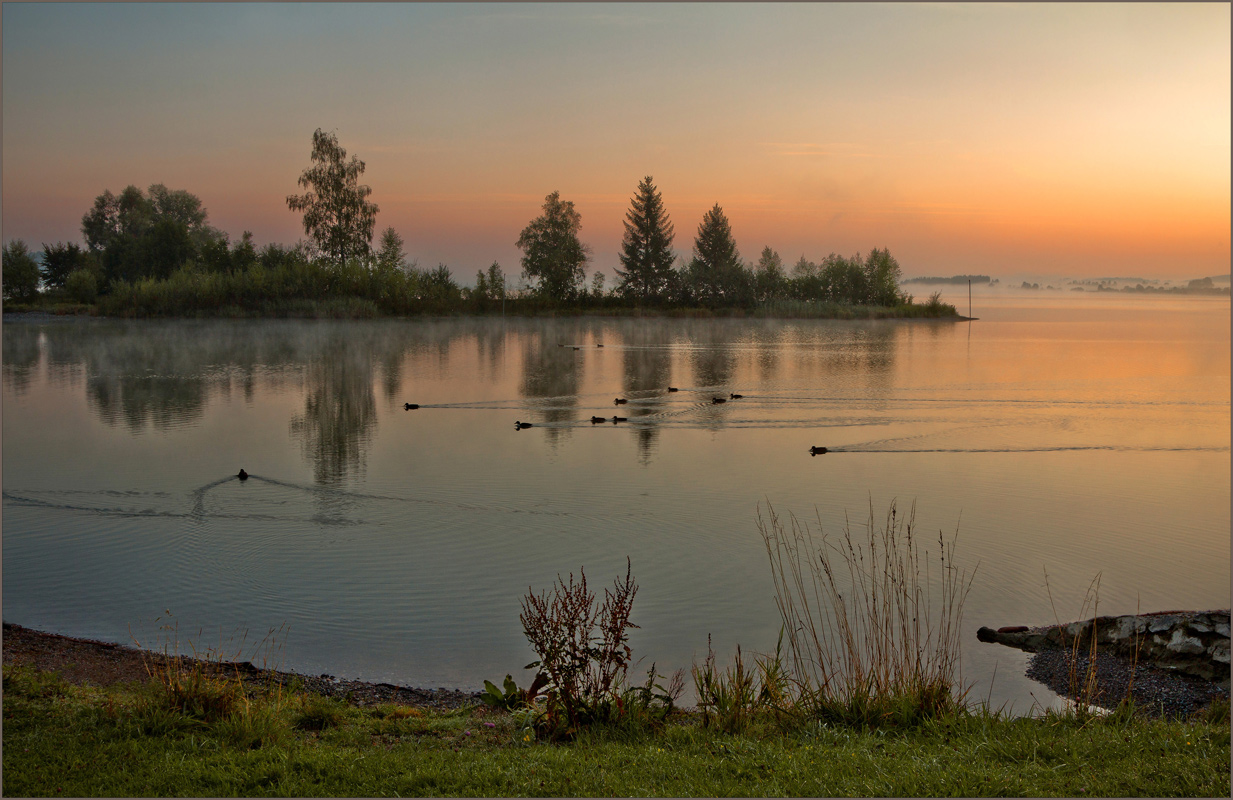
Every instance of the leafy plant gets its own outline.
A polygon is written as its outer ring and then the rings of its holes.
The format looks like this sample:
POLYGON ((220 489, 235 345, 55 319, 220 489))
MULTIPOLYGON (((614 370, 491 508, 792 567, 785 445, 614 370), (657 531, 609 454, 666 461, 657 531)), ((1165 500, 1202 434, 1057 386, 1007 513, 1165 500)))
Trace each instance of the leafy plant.
POLYGON ((485 689, 481 696, 481 700, 488 706, 512 711, 521 708, 529 706, 548 682, 547 677, 541 672, 536 675, 529 689, 520 689, 513 680, 511 674, 506 676, 503 683, 503 689, 486 680, 484 681, 485 689))
POLYGON ((539 659, 526 667, 539 668, 546 680, 544 687, 545 703, 539 727, 553 738, 569 738, 584 724, 620 716, 624 704, 620 691, 633 655, 627 641, 629 629, 638 627, 629 620, 637 585, 632 578, 632 568, 628 559, 625 580, 615 580, 613 590, 606 590, 602 607, 596 607, 596 595, 588 589, 583 569, 576 583, 571 572, 567 583, 559 577, 551 595, 544 593, 537 595, 529 589, 523 600, 520 618, 526 635, 539 659))

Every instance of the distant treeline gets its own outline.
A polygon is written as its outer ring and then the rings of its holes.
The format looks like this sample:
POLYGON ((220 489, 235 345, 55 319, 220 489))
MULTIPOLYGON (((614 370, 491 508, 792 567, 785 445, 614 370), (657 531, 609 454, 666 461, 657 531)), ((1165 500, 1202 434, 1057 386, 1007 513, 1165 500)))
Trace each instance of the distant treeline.
POLYGON ((983 283, 989 283, 991 279, 989 275, 957 275, 949 277, 916 277, 903 280, 902 283, 907 284, 919 283, 922 284, 965 284, 969 281, 974 284, 983 283))
POLYGON ((258 250, 248 230, 236 241, 209 224, 206 210, 197 196, 156 183, 145 192, 131 184, 116 196, 105 190, 81 219, 85 248, 75 243, 44 244, 41 265, 19 239, 4 247, 4 295, 8 301, 78 303, 108 315, 159 316, 221 314, 303 314, 355 316, 457 313, 553 313, 648 310, 762 311, 781 309, 793 316, 870 316, 841 311, 842 307, 870 307, 879 316, 955 316, 954 307, 940 302, 938 293, 921 305, 900 289, 901 267, 886 248, 846 257, 832 254, 815 264, 802 256, 788 271, 774 249, 765 246, 756 264, 741 259, 728 221, 718 203, 702 217, 688 261, 672 251, 674 229, 650 176, 640 182, 627 213, 616 285, 609 289, 603 272, 587 273, 591 249, 580 241, 581 216, 555 191, 546 197, 542 212, 521 232, 516 245, 523 251, 521 281, 514 288, 497 262, 477 272, 474 287, 459 286, 447 265, 425 270, 405 257, 403 239, 388 227, 372 247, 377 206, 367 200, 371 190, 357 182, 365 164, 339 147, 336 137, 318 130, 313 136, 312 164, 297 181, 308 192, 286 198, 289 209, 302 213, 306 239, 292 246, 270 244, 258 250))

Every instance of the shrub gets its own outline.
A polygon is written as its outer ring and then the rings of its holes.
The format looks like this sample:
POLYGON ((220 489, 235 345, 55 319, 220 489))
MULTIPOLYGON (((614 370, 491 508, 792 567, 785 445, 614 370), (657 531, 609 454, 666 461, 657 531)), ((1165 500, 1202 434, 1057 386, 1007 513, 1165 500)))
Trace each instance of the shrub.
POLYGON ((92 271, 85 269, 76 269, 69 274, 65 281, 65 288, 69 296, 78 303, 89 304, 96 301, 98 294, 98 285, 96 277, 92 271))

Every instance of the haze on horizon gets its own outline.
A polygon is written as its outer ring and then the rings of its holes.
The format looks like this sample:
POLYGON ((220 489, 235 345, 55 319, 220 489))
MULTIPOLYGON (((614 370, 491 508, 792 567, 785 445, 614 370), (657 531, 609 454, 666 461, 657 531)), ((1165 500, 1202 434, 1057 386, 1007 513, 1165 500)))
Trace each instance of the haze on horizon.
POLYGON ((888 246, 908 277, 965 273, 1191 278, 1230 272, 1230 6, 1226 4, 57 4, 3 4, 3 240, 24 239, 33 251, 58 241, 81 242, 81 218, 100 192, 159 183, 200 196, 214 225, 236 238, 251 229, 258 245, 303 239, 300 217, 285 205, 308 161, 313 129, 334 130, 345 149, 365 161, 380 230, 393 226, 421 268, 446 263, 463 282, 496 259, 512 277, 520 271, 517 237, 553 190, 575 203, 594 256, 589 271, 614 272, 629 201, 641 177, 652 175, 676 227, 675 249, 688 255, 701 215, 716 202, 724 208, 745 261, 754 261, 765 244, 778 251, 786 263, 888 246))

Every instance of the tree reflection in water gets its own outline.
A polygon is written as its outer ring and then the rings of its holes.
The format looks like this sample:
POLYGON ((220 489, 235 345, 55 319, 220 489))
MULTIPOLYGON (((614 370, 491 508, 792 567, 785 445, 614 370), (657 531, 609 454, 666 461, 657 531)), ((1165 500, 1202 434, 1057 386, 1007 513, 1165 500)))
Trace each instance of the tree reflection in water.
POLYGON ((543 429, 548 441, 554 446, 571 434, 570 428, 554 426, 550 423, 573 422, 577 416, 579 386, 585 370, 585 358, 572 345, 584 342, 583 325, 577 320, 536 320, 529 323, 530 328, 522 331, 523 343, 523 372, 521 384, 521 394, 529 400, 538 398, 538 402, 524 402, 524 406, 539 422, 548 423, 543 429))
POLYGON ((670 330, 659 320, 627 325, 623 332, 625 347, 623 354, 623 388, 626 395, 639 398, 639 403, 628 408, 627 414, 631 420, 643 423, 634 428, 641 461, 644 465, 649 464, 657 442, 659 432, 655 417, 665 409, 664 399, 671 381, 672 339, 670 330))

